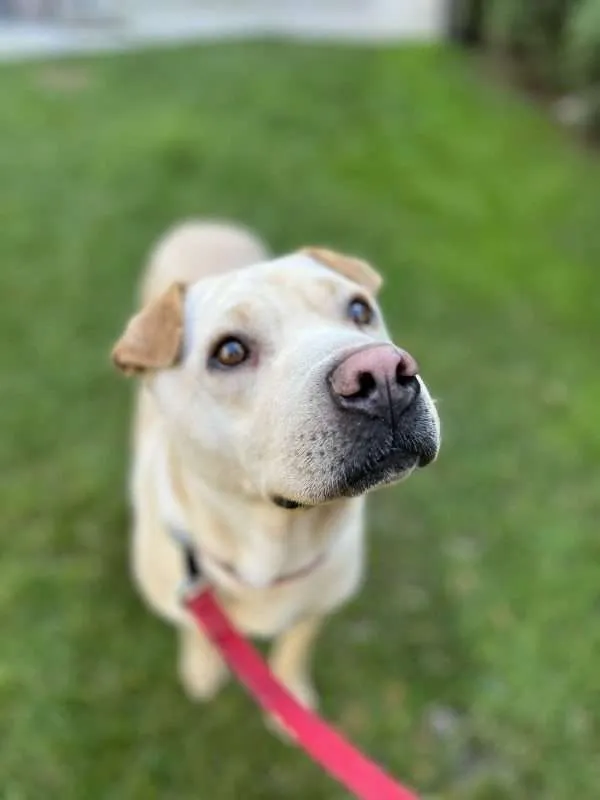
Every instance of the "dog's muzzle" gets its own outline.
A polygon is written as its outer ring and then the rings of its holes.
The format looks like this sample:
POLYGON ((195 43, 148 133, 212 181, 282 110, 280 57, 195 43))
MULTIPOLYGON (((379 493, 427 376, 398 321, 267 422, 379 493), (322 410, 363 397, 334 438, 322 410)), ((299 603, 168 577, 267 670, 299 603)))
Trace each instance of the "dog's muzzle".
POLYGON ((390 344, 376 344, 354 351, 335 366, 328 378, 329 392, 338 411, 338 423, 348 444, 336 481, 338 493, 346 496, 359 494, 377 485, 393 482, 407 474, 416 467, 424 467, 436 458, 439 445, 437 427, 430 407, 431 402, 422 396, 417 363, 409 353, 390 344))

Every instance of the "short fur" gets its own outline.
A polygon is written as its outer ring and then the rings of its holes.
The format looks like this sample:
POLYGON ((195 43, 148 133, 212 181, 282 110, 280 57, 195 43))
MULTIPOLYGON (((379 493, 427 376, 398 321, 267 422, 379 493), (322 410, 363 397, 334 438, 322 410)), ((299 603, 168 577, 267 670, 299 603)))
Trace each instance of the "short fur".
MULTIPOLYGON (((390 341, 373 295, 381 282, 374 269, 360 260, 315 248, 288 258, 270 260, 262 243, 251 232, 231 224, 188 222, 172 230, 156 245, 142 284, 142 306, 113 350, 114 361, 124 372, 143 375, 136 406, 131 483, 133 514, 132 562, 135 581, 149 606, 180 629, 179 675, 189 695, 200 700, 213 696, 227 674, 220 656, 192 624, 177 601, 177 587, 182 578, 182 556, 169 530, 185 530, 198 551, 203 568, 235 623, 249 635, 275 638, 271 661, 275 673, 304 704, 316 704, 309 668, 311 646, 324 618, 356 592, 363 572, 363 489, 353 490, 350 477, 365 452, 365 464, 376 463, 370 434, 355 430, 330 401, 326 378, 333 366, 354 349, 390 341), (255 359, 228 373, 210 366, 215 343, 228 334, 244 335, 257 346, 255 359), (376 319, 367 331, 359 330, 344 315, 348 300, 357 295, 367 298, 376 310, 376 319), (283 509, 275 502, 278 497, 301 506, 298 510, 283 509)), ((420 404, 404 441, 426 439, 431 450, 439 445, 439 420, 422 380, 420 404)), ((418 459, 412 458, 379 476, 372 485, 393 482, 412 472, 418 459)))

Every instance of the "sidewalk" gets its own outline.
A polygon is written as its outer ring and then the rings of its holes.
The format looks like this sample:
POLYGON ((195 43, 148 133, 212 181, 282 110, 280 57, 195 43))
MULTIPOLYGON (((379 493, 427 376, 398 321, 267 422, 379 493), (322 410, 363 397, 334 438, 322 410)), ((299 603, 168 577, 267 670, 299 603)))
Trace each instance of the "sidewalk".
POLYGON ((257 0, 240 10, 240 3, 222 3, 219 10, 199 2, 167 11, 157 9, 158 3, 138 1, 126 16, 110 21, 85 24, 42 24, 0 21, 0 60, 16 60, 76 53, 114 51, 174 42, 201 40, 234 39, 263 35, 312 40, 327 39, 354 42, 409 40, 434 40, 443 35, 447 0, 380 0, 349 3, 347 8, 323 9, 323 5, 308 3, 298 9, 299 3, 275 5, 267 0, 257 0))

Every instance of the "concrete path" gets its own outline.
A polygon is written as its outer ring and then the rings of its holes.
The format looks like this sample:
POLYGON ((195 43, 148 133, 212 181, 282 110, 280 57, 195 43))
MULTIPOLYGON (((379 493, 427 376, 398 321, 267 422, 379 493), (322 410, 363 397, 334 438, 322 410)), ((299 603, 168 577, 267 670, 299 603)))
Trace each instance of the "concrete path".
POLYGON ((155 0, 129 0, 128 4, 115 2, 114 9, 120 9, 117 14, 85 23, 75 17, 60 24, 0 21, 0 60, 16 60, 74 53, 113 51, 180 41, 235 39, 264 35, 311 40, 328 39, 357 42, 436 39, 443 35, 448 0, 331 0, 277 0, 222 0, 218 4, 191 0, 170 2, 155 0))

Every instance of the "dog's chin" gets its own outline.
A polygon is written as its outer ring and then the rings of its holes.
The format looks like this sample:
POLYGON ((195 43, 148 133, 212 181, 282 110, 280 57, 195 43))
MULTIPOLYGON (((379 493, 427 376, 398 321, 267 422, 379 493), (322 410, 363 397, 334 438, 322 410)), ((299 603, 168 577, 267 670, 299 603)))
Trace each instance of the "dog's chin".
POLYGON ((341 470, 336 484, 329 490, 329 500, 346 497, 346 498, 359 496, 373 490, 400 482, 409 476, 419 466, 419 456, 413 453, 397 452, 391 452, 386 457, 363 464, 348 464, 341 470))
POLYGON ((405 479, 417 468, 422 465, 423 459, 419 454, 400 451, 393 451, 377 459, 368 459, 361 462, 347 462, 338 469, 334 480, 329 480, 321 486, 311 487, 311 491, 304 491, 296 493, 275 494, 271 496, 273 502, 279 507, 290 510, 312 507, 342 499, 357 497, 373 490, 400 482, 405 479))

